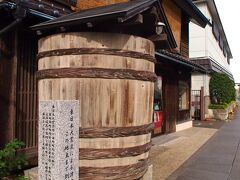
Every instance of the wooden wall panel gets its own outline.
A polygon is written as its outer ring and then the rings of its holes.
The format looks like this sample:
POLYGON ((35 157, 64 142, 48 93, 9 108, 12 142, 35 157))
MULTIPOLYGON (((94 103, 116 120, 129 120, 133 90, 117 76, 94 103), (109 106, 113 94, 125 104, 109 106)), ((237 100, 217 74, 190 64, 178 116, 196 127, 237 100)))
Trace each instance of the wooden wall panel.
POLYGON ((164 103, 165 106, 164 111, 164 115, 166 122, 165 126, 166 130, 166 133, 171 133, 176 131, 177 112, 178 108, 177 83, 177 81, 175 77, 174 76, 174 72, 173 72, 169 75, 167 75, 163 76, 163 87, 164 103))
POLYGON ((79 0, 77 1, 76 10, 81 10, 93 8, 101 6, 104 6, 112 4, 124 2, 128 2, 130 0, 79 0))
POLYGON ((183 14, 182 18, 181 39, 180 52, 182 56, 189 57, 189 17, 188 19, 187 15, 183 14))
POLYGON ((61 4, 63 4, 69 6, 76 6, 77 0, 52 0, 61 4))
POLYGON ((163 7, 167 17, 169 23, 175 39, 177 44, 177 50, 180 51, 181 35, 182 16, 182 13, 180 8, 173 2, 169 0, 163 0, 162 3, 163 7))

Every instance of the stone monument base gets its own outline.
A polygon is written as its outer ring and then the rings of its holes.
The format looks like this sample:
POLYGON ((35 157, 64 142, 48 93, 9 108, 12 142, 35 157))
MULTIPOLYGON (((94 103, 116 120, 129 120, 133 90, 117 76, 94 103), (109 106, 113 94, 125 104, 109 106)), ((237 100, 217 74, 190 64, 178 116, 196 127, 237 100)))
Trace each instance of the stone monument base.
POLYGON ((24 175, 30 179, 31 180, 38 180, 38 167, 33 167, 35 168, 29 169, 24 171, 24 175))
MULTIPOLYGON (((34 167, 36 168, 29 169, 24 171, 24 175, 30 179, 31 180, 38 180, 38 167, 34 167)), ((152 180, 153 166, 154 165, 149 165, 147 172, 145 174, 140 180, 152 180)))

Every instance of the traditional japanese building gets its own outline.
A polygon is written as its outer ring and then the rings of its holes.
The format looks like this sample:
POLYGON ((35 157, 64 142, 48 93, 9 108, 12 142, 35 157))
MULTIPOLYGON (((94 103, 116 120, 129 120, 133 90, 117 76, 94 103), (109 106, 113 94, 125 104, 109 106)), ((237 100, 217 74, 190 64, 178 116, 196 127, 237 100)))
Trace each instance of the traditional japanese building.
POLYGON ((190 114, 191 108, 191 103, 190 105, 191 97, 190 95, 191 91, 191 76, 192 72, 199 72, 204 73, 207 71, 202 67, 193 63, 189 60, 189 23, 190 21, 202 30, 208 22, 208 21, 205 17, 192 2, 188 1, 162 1, 162 6, 172 32, 172 42, 169 42, 169 46, 163 50, 157 49, 156 56, 157 60, 156 69, 156 73, 158 77, 158 89, 160 97, 156 97, 154 107, 156 111, 155 117, 163 123, 156 124, 158 125, 162 124, 162 126, 155 129, 155 133, 168 133, 178 131, 192 126, 192 119, 190 114))

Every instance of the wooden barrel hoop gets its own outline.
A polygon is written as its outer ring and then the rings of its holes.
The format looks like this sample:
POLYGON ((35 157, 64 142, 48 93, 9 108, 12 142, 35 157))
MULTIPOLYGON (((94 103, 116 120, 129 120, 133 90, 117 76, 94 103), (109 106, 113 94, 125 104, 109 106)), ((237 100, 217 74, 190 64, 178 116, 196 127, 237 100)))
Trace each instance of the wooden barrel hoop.
POLYGON ((37 73, 37 77, 38 79, 42 79, 49 78, 47 79, 58 78, 94 78, 113 79, 131 79, 136 80, 149 81, 153 82, 157 79, 155 73, 147 71, 139 71, 128 69, 114 69, 94 68, 61 68, 59 69, 53 69, 39 70, 37 73))
POLYGON ((139 59, 143 59, 156 63, 156 59, 152 56, 148 54, 140 53, 140 52, 124 50, 116 49, 97 48, 72 48, 68 49, 60 49, 48 51, 44 51, 39 53, 38 52, 37 59, 40 59, 46 57, 56 56, 71 55, 75 55, 92 54, 111 55, 113 55, 125 57, 129 57, 139 59))
POLYGON ((154 124, 152 123, 144 125, 140 126, 126 127, 117 127, 111 128, 111 127, 93 128, 80 128, 80 132, 79 137, 82 138, 109 138, 122 137, 135 136, 139 135, 146 134, 150 133, 153 129, 154 128, 154 124))
POLYGON ((149 151, 152 146, 152 142, 150 142, 141 146, 137 146, 128 148, 122 148, 104 149, 80 148, 80 152, 79 154, 80 160, 89 160, 100 159, 115 158, 128 157, 132 156, 136 156, 144 153, 149 151))
POLYGON ((80 176, 82 180, 97 180, 101 179, 108 180, 116 179, 127 180, 132 180, 141 178, 146 172, 149 164, 149 160, 148 159, 144 159, 144 160, 138 162, 138 163, 130 165, 124 166, 107 167, 101 168, 97 167, 91 168, 93 167, 81 167, 79 168, 80 172, 80 176))

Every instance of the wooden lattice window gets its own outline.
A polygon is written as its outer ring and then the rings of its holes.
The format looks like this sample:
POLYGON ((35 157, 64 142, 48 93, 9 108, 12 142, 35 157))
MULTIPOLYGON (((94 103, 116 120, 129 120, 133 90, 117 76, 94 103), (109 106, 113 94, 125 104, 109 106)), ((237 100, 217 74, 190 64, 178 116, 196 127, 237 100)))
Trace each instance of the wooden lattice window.
POLYGON ((38 106, 37 97, 37 78, 36 80, 37 64, 36 58, 37 50, 37 39, 34 35, 22 33, 20 33, 18 37, 18 48, 17 71, 17 89, 16 94, 17 98, 16 107, 16 137, 24 142, 26 146, 26 148, 30 148, 37 147, 38 142, 38 121, 37 104, 38 106))

